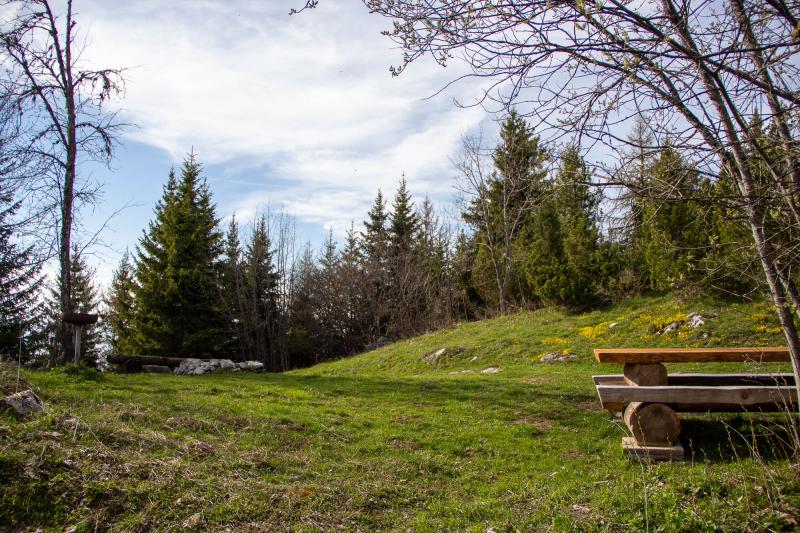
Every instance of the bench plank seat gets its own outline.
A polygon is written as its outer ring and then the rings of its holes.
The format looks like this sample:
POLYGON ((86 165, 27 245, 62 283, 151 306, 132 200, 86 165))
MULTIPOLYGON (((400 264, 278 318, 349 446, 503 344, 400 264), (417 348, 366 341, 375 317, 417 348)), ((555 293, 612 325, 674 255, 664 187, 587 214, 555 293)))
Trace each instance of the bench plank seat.
POLYGON ((786 362, 790 360, 789 349, 784 347, 764 347, 762 348, 622 348, 606 348, 594 350, 596 361, 603 363, 630 363, 647 364, 693 362, 786 362))
POLYGON ((796 390, 794 386, 773 386, 757 385, 751 386, 735 385, 688 386, 682 385, 652 386, 633 386, 621 381, 616 383, 608 382, 596 386, 603 409, 622 412, 628 404, 634 402, 659 403, 666 404, 678 412, 737 411, 782 411, 796 408, 796 390))
MULTIPOLYGON (((773 386, 777 385, 794 386, 795 382, 793 373, 759 374, 739 373, 729 374, 682 373, 668 374, 668 385, 701 386, 713 386, 717 385, 728 386, 742 385, 747 386, 773 386)), ((622 384, 626 383, 622 375, 616 374, 610 375, 599 375, 593 376, 594 385, 615 384, 622 384)))

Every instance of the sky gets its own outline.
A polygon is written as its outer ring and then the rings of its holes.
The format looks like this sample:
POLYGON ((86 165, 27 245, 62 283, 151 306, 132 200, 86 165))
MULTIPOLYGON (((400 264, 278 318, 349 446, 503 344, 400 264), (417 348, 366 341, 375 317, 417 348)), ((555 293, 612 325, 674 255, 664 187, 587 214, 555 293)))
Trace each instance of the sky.
POLYGON ((267 208, 282 209, 296 218, 299 237, 319 246, 330 228, 339 241, 351 222, 362 222, 379 188, 391 197, 402 174, 418 202, 427 194, 438 205, 454 198, 454 170, 449 159, 457 153, 462 135, 492 123, 493 117, 479 107, 459 107, 453 101, 473 102, 481 91, 477 81, 463 81, 435 96, 438 90, 465 71, 456 63, 444 69, 431 61, 417 62, 399 77, 392 77, 388 67, 400 63, 401 51, 379 32, 389 27, 389 21, 369 13, 359 0, 325 0, 317 9, 293 16, 287 14, 303 0, 130 0, 123 2, 76 0, 76 18, 87 43, 82 57, 88 66, 127 68, 125 96, 111 103, 123 121, 135 125, 126 129, 110 167, 86 164, 80 171, 105 185, 103 202, 84 215, 88 228, 97 228, 118 209, 93 252, 99 282, 107 283, 123 249, 133 247, 147 225, 171 167, 178 167, 192 149, 202 163, 221 218, 235 214, 243 222, 267 208))

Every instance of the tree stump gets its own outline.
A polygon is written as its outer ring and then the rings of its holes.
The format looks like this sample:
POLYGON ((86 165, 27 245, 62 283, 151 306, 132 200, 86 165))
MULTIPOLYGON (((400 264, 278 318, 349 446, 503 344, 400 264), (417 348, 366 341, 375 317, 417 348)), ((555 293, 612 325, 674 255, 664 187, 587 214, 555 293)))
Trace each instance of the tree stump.
POLYGON ((673 409, 664 404, 656 403, 632 402, 626 408, 623 415, 623 419, 638 445, 662 445, 675 443, 679 435, 681 427, 679 418, 673 409))
POLYGON ((624 366, 623 374, 626 382, 630 385, 647 386, 659 386, 668 384, 668 379, 666 367, 662 364, 649 364, 627 363, 624 366))

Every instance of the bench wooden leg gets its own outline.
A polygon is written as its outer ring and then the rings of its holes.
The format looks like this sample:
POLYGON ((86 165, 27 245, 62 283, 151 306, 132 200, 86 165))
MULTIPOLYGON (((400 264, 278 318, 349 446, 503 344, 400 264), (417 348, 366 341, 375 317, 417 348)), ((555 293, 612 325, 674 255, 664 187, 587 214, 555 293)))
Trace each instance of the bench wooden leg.
POLYGON ((656 403, 632 402, 626 408, 623 415, 623 419, 636 441, 640 445, 670 445, 677 441, 681 427, 679 418, 673 409, 664 404, 656 403))
POLYGON ((623 374, 626 382, 630 385, 649 386, 659 386, 668 384, 668 379, 666 367, 662 364, 648 364, 626 363, 624 366, 623 374))

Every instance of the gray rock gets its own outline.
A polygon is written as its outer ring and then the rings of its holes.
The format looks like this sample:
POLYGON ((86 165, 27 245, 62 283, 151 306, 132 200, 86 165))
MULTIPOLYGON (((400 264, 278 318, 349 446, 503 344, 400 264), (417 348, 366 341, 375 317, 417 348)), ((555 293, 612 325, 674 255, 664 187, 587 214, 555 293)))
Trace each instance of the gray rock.
POLYGON ((195 358, 187 358, 182 360, 179 366, 173 372, 178 375, 201 375, 209 373, 214 370, 214 365, 210 362, 203 361, 195 358))
POLYGON ((496 367, 489 367, 480 371, 483 374, 494 374, 500 372, 500 368, 496 367))
POLYGON ((686 325, 692 328, 697 328, 702 326, 706 323, 704 319, 699 313, 693 313, 688 316, 689 319, 686 325))
POLYGON ((565 354, 562 352, 554 352, 546 354, 539 359, 540 362, 560 362, 577 359, 577 355, 570 353, 565 354))
POLYGON ((223 359, 219 360, 219 366, 220 370, 225 371, 234 371, 237 369, 237 365, 232 360, 226 359, 223 359))
POLYGON ((16 413, 20 417, 25 418, 44 411, 42 404, 36 396, 31 390, 27 390, 14 394, 3 397, 2 404, 16 413))
POLYGON ((664 334, 674 332, 679 330, 681 326, 686 322, 683 321, 676 321, 667 325, 662 329, 660 333, 663 335, 664 334))
POLYGON ((242 370, 247 371, 259 372, 264 370, 264 364, 259 361, 245 361, 237 364, 238 368, 242 370))
POLYGON ((142 370, 147 373, 171 373, 171 369, 167 366, 159 365, 143 365, 142 370))
POLYGON ((426 355, 422 358, 429 364, 432 364, 436 362, 437 359, 446 353, 446 349, 443 348, 436 351, 426 355))

